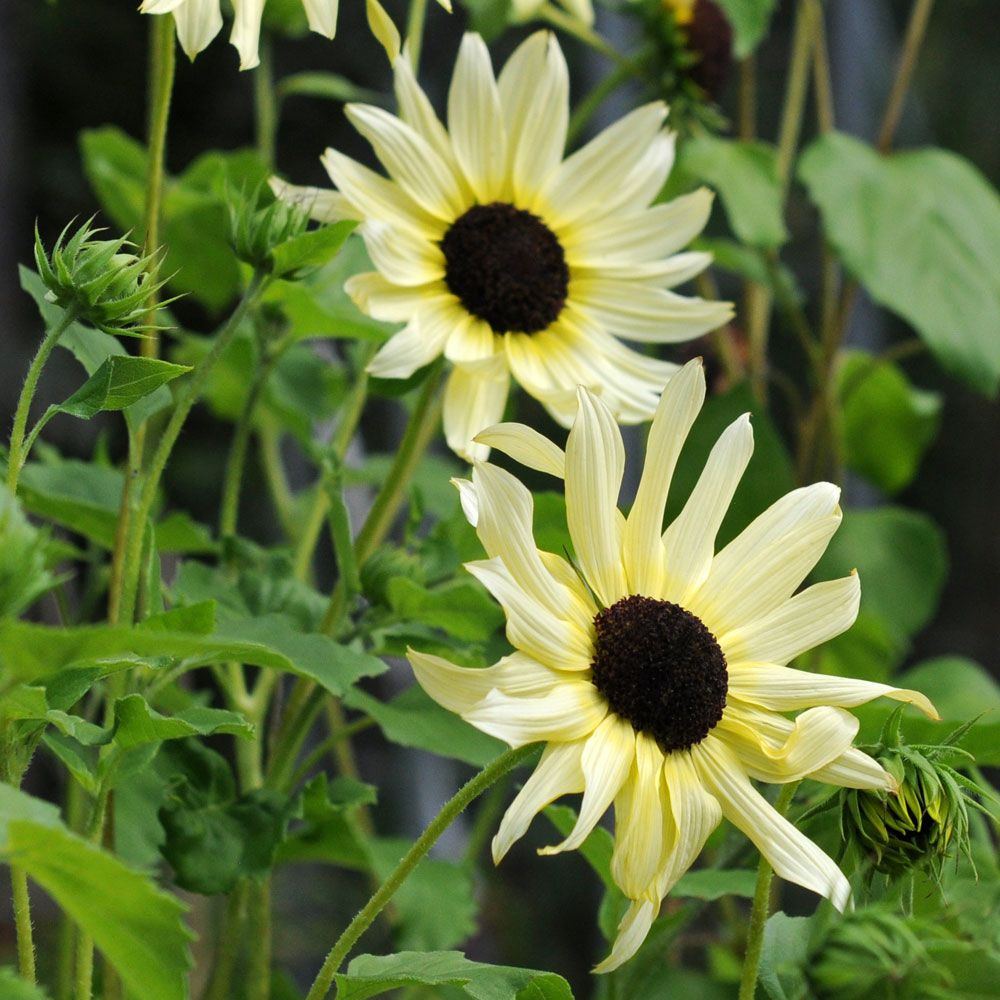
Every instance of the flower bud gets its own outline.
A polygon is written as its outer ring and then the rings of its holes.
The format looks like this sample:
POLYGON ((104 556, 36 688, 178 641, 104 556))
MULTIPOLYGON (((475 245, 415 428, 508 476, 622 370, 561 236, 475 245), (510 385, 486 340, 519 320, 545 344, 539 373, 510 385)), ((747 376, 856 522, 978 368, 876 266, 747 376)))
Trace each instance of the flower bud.
POLYGON ((229 199, 230 240, 237 258, 255 268, 270 273, 273 268, 273 250, 288 240, 305 232, 308 222, 308 215, 300 206, 276 200, 260 208, 256 190, 248 194, 244 192, 229 199))
POLYGON ((113 335, 138 335, 151 326, 145 322, 151 296, 166 283, 158 279, 158 270, 163 257, 156 252, 146 255, 131 252, 136 246, 125 237, 103 240, 95 239, 103 230, 93 228, 91 218, 67 239, 68 226, 63 230, 50 253, 46 251, 36 227, 34 251, 37 270, 47 289, 47 299, 74 313, 77 318, 113 335))
POLYGON ((414 554, 396 546, 384 545, 379 548, 365 561, 360 570, 361 585, 365 596, 374 604, 388 605, 388 586, 390 581, 397 577, 404 577, 421 584, 425 582, 426 576, 422 560, 414 554))

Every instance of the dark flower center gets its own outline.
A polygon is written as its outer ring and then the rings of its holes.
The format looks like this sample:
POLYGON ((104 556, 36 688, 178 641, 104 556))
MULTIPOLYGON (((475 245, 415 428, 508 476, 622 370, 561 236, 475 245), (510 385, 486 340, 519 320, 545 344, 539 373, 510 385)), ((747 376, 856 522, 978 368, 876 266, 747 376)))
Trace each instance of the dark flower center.
POLYGON ((470 313, 487 322, 495 333, 517 332, 536 333, 549 327, 559 315, 565 303, 568 291, 569 273, 562 247, 556 237, 536 215, 506 203, 475 205, 452 224, 440 244, 446 261, 445 280, 448 287, 470 313))
POLYGON ((599 612, 594 619, 597 638, 592 666, 592 680, 614 712, 631 723, 634 729, 652 736, 665 753, 689 748, 703 740, 722 717, 728 686, 727 668, 724 655, 715 637, 695 615, 670 602, 632 595, 599 612))

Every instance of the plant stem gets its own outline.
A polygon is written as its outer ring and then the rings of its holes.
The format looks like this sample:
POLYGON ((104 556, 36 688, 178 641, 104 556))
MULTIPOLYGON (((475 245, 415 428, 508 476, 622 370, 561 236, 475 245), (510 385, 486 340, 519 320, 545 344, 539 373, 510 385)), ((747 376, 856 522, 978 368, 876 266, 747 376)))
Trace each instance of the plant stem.
POLYGON ((246 1000, 269 1000, 271 992, 272 924, 271 878, 267 876, 262 883, 250 882, 248 890, 249 921, 247 927, 249 938, 254 943, 249 952, 247 970, 246 1000))
POLYGON ((177 402, 151 461, 138 502, 126 552, 121 616, 124 621, 131 621, 134 611, 139 577, 143 536, 156 499, 159 483, 178 437, 191 410, 200 397, 208 377, 219 359, 231 342, 248 312, 267 283, 267 277, 260 272, 255 272, 237 307, 215 338, 211 349, 178 394, 177 402))
MULTIPOLYGON (((765 927, 770 911, 771 896, 770 892, 773 875, 773 868, 762 854, 759 865, 748 931, 746 950, 737 1000, 753 1000, 755 995, 765 927)), ((792 801, 799 782, 792 782, 783 786, 775 805, 775 809, 780 815, 784 815, 792 801)))
POLYGON ((629 65, 629 59, 610 44, 591 28, 575 17, 546 1, 537 12, 537 16, 572 36, 619 65, 629 65))
POLYGON ((243 940, 242 932, 248 886, 247 881, 239 882, 228 898, 221 931, 216 943, 215 958, 210 980, 203 995, 203 1000, 228 1000, 232 993, 233 976, 240 953, 243 940))
POLYGON ((265 165, 270 169, 274 167, 276 137, 278 122, 277 105, 275 95, 273 65, 273 47, 271 39, 267 33, 262 31, 259 46, 259 64, 254 70, 254 90, 256 143, 258 152, 265 165))
POLYGON ((427 10, 427 0, 410 0, 406 31, 407 35, 406 40, 409 51, 411 64, 415 76, 418 72, 427 10))
POLYGON ((294 502, 281 457, 281 432, 271 421, 263 421, 257 432, 258 454, 278 520, 285 537, 291 540, 297 537, 294 502))
POLYGON ((911 12, 904 41, 893 84, 883 117, 877 144, 879 151, 884 154, 891 149, 902 114, 906 96, 910 85, 933 6, 934 0, 915 0, 911 12))
POLYGON ((590 90, 581 100, 573 111, 567 128, 566 147, 572 146, 590 120, 606 99, 626 81, 634 72, 633 66, 623 63, 618 65, 590 90))
POLYGON ((306 1000, 322 1000, 327 996, 336 974, 346 956, 420 861, 442 834, 466 807, 499 779, 529 758, 536 750, 533 744, 504 752, 459 790, 445 805, 367 903, 351 922, 333 946, 307 995, 306 1000))
POLYGON ((18 970, 21 977, 33 985, 36 981, 35 957, 28 885, 26 872, 20 866, 10 865, 10 873, 17 942, 18 970))
POLYGON ((47 331, 29 367, 18 401, 10 441, 8 459, 7 486, 12 494, 16 494, 20 473, 28 454, 24 441, 28 417, 42 370, 61 336, 77 317, 74 309, 67 309, 57 324, 47 331))

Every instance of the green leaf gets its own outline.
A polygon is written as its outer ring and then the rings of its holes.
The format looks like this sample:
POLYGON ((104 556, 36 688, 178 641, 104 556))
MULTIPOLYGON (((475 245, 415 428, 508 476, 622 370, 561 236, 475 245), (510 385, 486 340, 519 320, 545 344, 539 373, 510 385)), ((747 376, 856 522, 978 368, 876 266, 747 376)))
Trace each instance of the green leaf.
POLYGON ((4 485, 0 490, 0 617, 15 617, 58 583, 58 578, 49 570, 53 560, 51 542, 46 532, 32 524, 23 514, 20 503, 4 485))
POLYGON ((897 366, 880 361, 861 351, 850 351, 843 356, 837 372, 837 388, 841 405, 840 431, 846 464, 888 494, 895 494, 909 484, 915 476, 921 459, 937 433, 942 402, 940 394, 916 390, 897 366))
POLYGON ((504 613, 482 586, 473 580, 455 580, 433 589, 429 589, 405 577, 395 577, 387 583, 387 596, 391 607, 403 620, 413 620, 441 629, 453 637, 472 642, 489 640, 504 624, 504 613))
POLYGON ((278 277, 290 278, 294 275, 301 276, 304 272, 320 268, 328 263, 339 253, 347 238, 356 226, 354 222, 346 221, 324 226, 299 234, 280 244, 271 251, 272 272, 278 277))
POLYGON ((764 248, 777 248, 787 240, 787 231, 783 220, 781 188, 777 173, 776 152, 773 146, 757 141, 751 142, 722 139, 706 134, 689 139, 680 149, 680 170, 715 189, 721 197, 733 232, 744 244, 764 248))
POLYGON ((417 684, 386 703, 357 688, 350 689, 344 696, 345 704, 370 716, 378 724, 386 738, 399 745, 418 748, 439 755, 463 761, 477 767, 485 766, 504 750, 504 745, 499 741, 475 729, 459 717, 433 702, 417 684))
POLYGON ((350 962, 347 972, 336 976, 336 987, 339 1000, 365 1000, 392 990, 412 986, 418 987, 455 986, 473 1000, 572 1000, 572 993, 564 978, 551 973, 471 962, 460 952, 406 952, 385 956, 361 955, 350 962))
POLYGON ((182 919, 185 908, 176 898, 156 888, 149 878, 125 866, 118 859, 73 834, 62 825, 56 808, 0 783, 0 854, 15 860, 95 942, 129 989, 146 1000, 187 1000, 186 977, 190 966, 189 943, 192 937, 182 919))
POLYGON ((0 996, 5 1000, 48 1000, 49 995, 38 986, 31 984, 17 976, 15 970, 8 968, 0 968, 0 996))
POLYGON ((769 918, 765 928, 759 975, 759 983, 769 1000, 807 1000, 809 993, 804 974, 808 959, 809 947, 813 929, 813 920, 805 917, 790 917, 780 911, 769 918))
POLYGON ((115 705, 114 742, 124 750, 147 743, 178 739, 198 735, 205 736, 217 733, 236 735, 248 739, 253 738, 254 728, 242 715, 232 711, 196 706, 184 710, 170 717, 161 714, 152 709, 141 695, 133 694, 118 700, 115 705))
POLYGON ((671 891, 671 896, 688 897, 709 900, 714 900, 727 896, 754 897, 756 874, 753 870, 731 869, 699 869, 689 871, 682 876, 671 891))
POLYGON ((814 573, 817 580, 844 576, 857 569, 861 582, 861 610, 882 619, 891 637, 902 645, 928 623, 936 610, 947 571, 947 557, 943 532, 929 517, 921 513, 898 507, 887 506, 871 510, 846 510, 843 522, 814 573))
POLYGON ((183 511, 173 511, 155 526, 155 540, 157 550, 162 554, 217 554, 219 546, 212 536, 211 530, 206 526, 193 520, 189 514, 183 511))
POLYGON ((360 86, 338 74, 327 72, 300 72, 283 77, 276 86, 276 93, 279 99, 295 96, 319 98, 345 103, 352 102, 381 103, 383 99, 381 94, 360 86))
POLYGON ((167 793, 158 814, 166 837, 161 852, 174 869, 177 885, 202 894, 228 893, 241 878, 262 876, 273 864, 276 848, 282 839, 291 811, 288 799, 274 791, 259 789, 237 796, 234 777, 225 759, 195 740, 164 745, 157 758, 156 768, 167 781, 167 793))
POLYGON ((834 132, 817 140, 802 156, 799 174, 821 212, 826 236, 846 265, 878 303, 902 316, 915 328, 947 370, 981 391, 994 396, 1000 381, 1000 340, 995 331, 1000 307, 1000 272, 988 263, 1000 259, 1000 196, 967 161, 947 151, 932 149, 881 156, 863 142, 834 132))
POLYGON ((87 420, 100 412, 122 410, 141 399, 148 396, 167 383, 191 370, 189 366, 178 365, 157 359, 124 355, 113 355, 107 359, 85 383, 56 410, 87 420))
POLYGON ((750 54, 767 34, 776 4, 776 0, 717 0, 728 17, 734 33, 734 53, 739 59, 750 54))

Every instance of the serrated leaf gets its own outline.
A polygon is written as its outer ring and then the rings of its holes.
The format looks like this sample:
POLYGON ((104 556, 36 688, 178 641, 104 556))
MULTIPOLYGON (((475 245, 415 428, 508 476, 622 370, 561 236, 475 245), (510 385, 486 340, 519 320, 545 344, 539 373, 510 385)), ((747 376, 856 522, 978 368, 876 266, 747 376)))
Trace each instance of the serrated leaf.
POLYGON ((289 278, 325 266, 339 253, 347 238, 356 226, 354 222, 346 221, 323 226, 295 236, 280 244, 271 251, 272 272, 275 276, 289 278))
POLYGON ((58 578, 49 570, 53 561, 49 537, 44 530, 33 525, 23 513, 20 504, 4 484, 0 489, 0 617, 17 616, 58 583, 58 578))
POLYGON ((812 919, 804 917, 790 917, 779 911, 769 918, 765 927, 763 947, 758 981, 766 996, 772 1000, 806 1000, 809 993, 804 975, 813 925, 812 919))
POLYGON ((1000 259, 1000 196, 968 161, 938 148, 882 156, 861 141, 833 132, 815 141, 802 156, 798 173, 820 210, 827 239, 876 302, 899 314, 916 329, 946 369, 981 391, 995 396, 1000 379, 1000 272, 987 263, 1000 259))
POLYGON ((240 714, 232 711, 196 706, 183 710, 172 716, 165 716, 154 710, 141 695, 133 694, 118 700, 115 705, 113 740, 121 749, 127 749, 147 743, 154 743, 199 735, 204 736, 220 733, 235 735, 248 739, 254 736, 254 727, 240 714))

